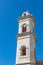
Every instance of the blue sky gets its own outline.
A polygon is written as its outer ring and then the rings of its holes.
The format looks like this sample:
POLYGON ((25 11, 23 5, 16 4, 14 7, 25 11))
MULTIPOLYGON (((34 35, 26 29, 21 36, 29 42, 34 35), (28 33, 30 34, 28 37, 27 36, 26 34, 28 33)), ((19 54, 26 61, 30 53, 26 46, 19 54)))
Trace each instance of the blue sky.
POLYGON ((18 32, 18 22, 17 22, 19 15, 20 17, 23 12, 28 10, 32 15, 33 13, 33 17, 34 15, 36 25, 35 26, 35 34, 37 39, 36 46, 36 59, 39 60, 43 60, 43 0, 0 0, 0 65, 15 65, 16 53, 16 47, 17 43, 16 36, 18 32))

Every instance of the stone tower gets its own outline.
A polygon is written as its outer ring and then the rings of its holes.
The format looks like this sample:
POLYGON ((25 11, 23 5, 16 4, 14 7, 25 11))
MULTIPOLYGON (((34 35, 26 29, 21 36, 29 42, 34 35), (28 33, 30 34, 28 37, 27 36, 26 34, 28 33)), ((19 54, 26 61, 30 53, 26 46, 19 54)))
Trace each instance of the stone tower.
POLYGON ((18 29, 17 42, 17 46, 16 59, 16 65, 36 65, 36 61, 35 58, 36 60, 35 55, 35 49, 36 51, 35 46, 36 40, 34 32, 34 28, 35 24, 33 16, 28 12, 24 12, 20 18, 19 16, 18 22, 19 24, 18 29))

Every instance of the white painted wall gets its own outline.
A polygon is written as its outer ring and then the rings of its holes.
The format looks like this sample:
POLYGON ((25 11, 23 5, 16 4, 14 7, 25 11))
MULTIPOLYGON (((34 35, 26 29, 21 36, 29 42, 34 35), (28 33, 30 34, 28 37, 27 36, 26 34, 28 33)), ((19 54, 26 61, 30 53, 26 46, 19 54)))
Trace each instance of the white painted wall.
POLYGON ((30 31, 30 26, 29 17, 28 19, 24 19, 19 21, 19 28, 18 32, 19 34, 22 33, 22 25, 25 23, 27 27, 27 31, 26 32, 30 31))
POLYGON ((27 36, 19 37, 17 43, 17 51, 16 62, 17 64, 22 63, 30 62, 30 48, 29 50, 30 46, 30 36, 29 35, 27 36), (21 56, 20 53, 21 50, 20 50, 22 46, 26 46, 26 56, 21 56))
POLYGON ((26 63, 30 62, 35 63, 34 50, 34 46, 35 48, 34 44, 35 46, 34 40, 31 35, 26 35, 28 36, 19 37, 17 41, 17 51, 16 60, 16 64, 26 63), (26 46, 26 56, 21 56, 20 54, 21 50, 20 50, 22 46, 26 46))
POLYGON ((34 63, 35 61, 35 54, 34 53, 35 49, 35 45, 34 38, 32 36, 30 39, 30 61, 34 63))
MULTIPOLYGON (((16 64, 28 63, 29 62, 35 63, 35 57, 34 57, 35 55, 34 55, 34 48, 35 48, 34 36, 31 35, 22 36, 17 38, 17 53, 16 53, 16 64), (20 55, 21 49, 22 46, 26 46, 26 56, 22 56, 20 55)), ((22 26, 25 23, 27 25, 27 31, 26 32, 30 32, 30 31, 33 32, 33 29, 34 29, 34 23, 33 23, 33 20, 31 18, 27 18, 27 19, 19 20, 19 29, 18 29, 18 34, 21 34, 22 33, 22 26)), ((26 64, 26 65, 30 65, 30 64, 26 64)), ((25 65, 25 64, 24 64, 25 65)))
POLYGON ((34 23, 32 22, 33 20, 29 18, 28 19, 24 19, 19 21, 19 25, 18 34, 21 34, 22 32, 22 25, 25 23, 27 27, 27 31, 25 32, 31 32, 29 31, 33 32, 34 27, 34 23))

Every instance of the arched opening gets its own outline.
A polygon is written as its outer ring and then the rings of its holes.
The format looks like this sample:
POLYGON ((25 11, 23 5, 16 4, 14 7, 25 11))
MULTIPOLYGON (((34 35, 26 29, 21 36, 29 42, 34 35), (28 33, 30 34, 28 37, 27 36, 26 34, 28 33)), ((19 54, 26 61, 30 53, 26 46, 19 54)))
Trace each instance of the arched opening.
POLYGON ((26 54, 26 48, 27 47, 23 46, 21 48, 21 56, 25 56, 26 54))
POLYGON ((24 13, 24 16, 26 16, 26 13, 24 13))
POLYGON ((22 32, 26 32, 26 24, 23 24, 22 28, 22 32))

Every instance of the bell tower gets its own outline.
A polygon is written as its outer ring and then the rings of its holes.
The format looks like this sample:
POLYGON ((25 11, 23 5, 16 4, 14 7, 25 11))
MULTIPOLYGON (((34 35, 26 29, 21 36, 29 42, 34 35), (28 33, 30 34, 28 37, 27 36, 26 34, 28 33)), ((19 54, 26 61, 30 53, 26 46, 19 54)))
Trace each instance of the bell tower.
POLYGON ((35 46, 36 40, 34 32, 35 22, 33 17, 32 14, 31 14, 28 12, 24 12, 20 18, 19 16, 18 22, 19 24, 18 29, 17 42, 17 46, 16 59, 16 65, 36 65, 36 61, 35 58, 36 60, 35 55, 35 50, 36 50, 35 46))

